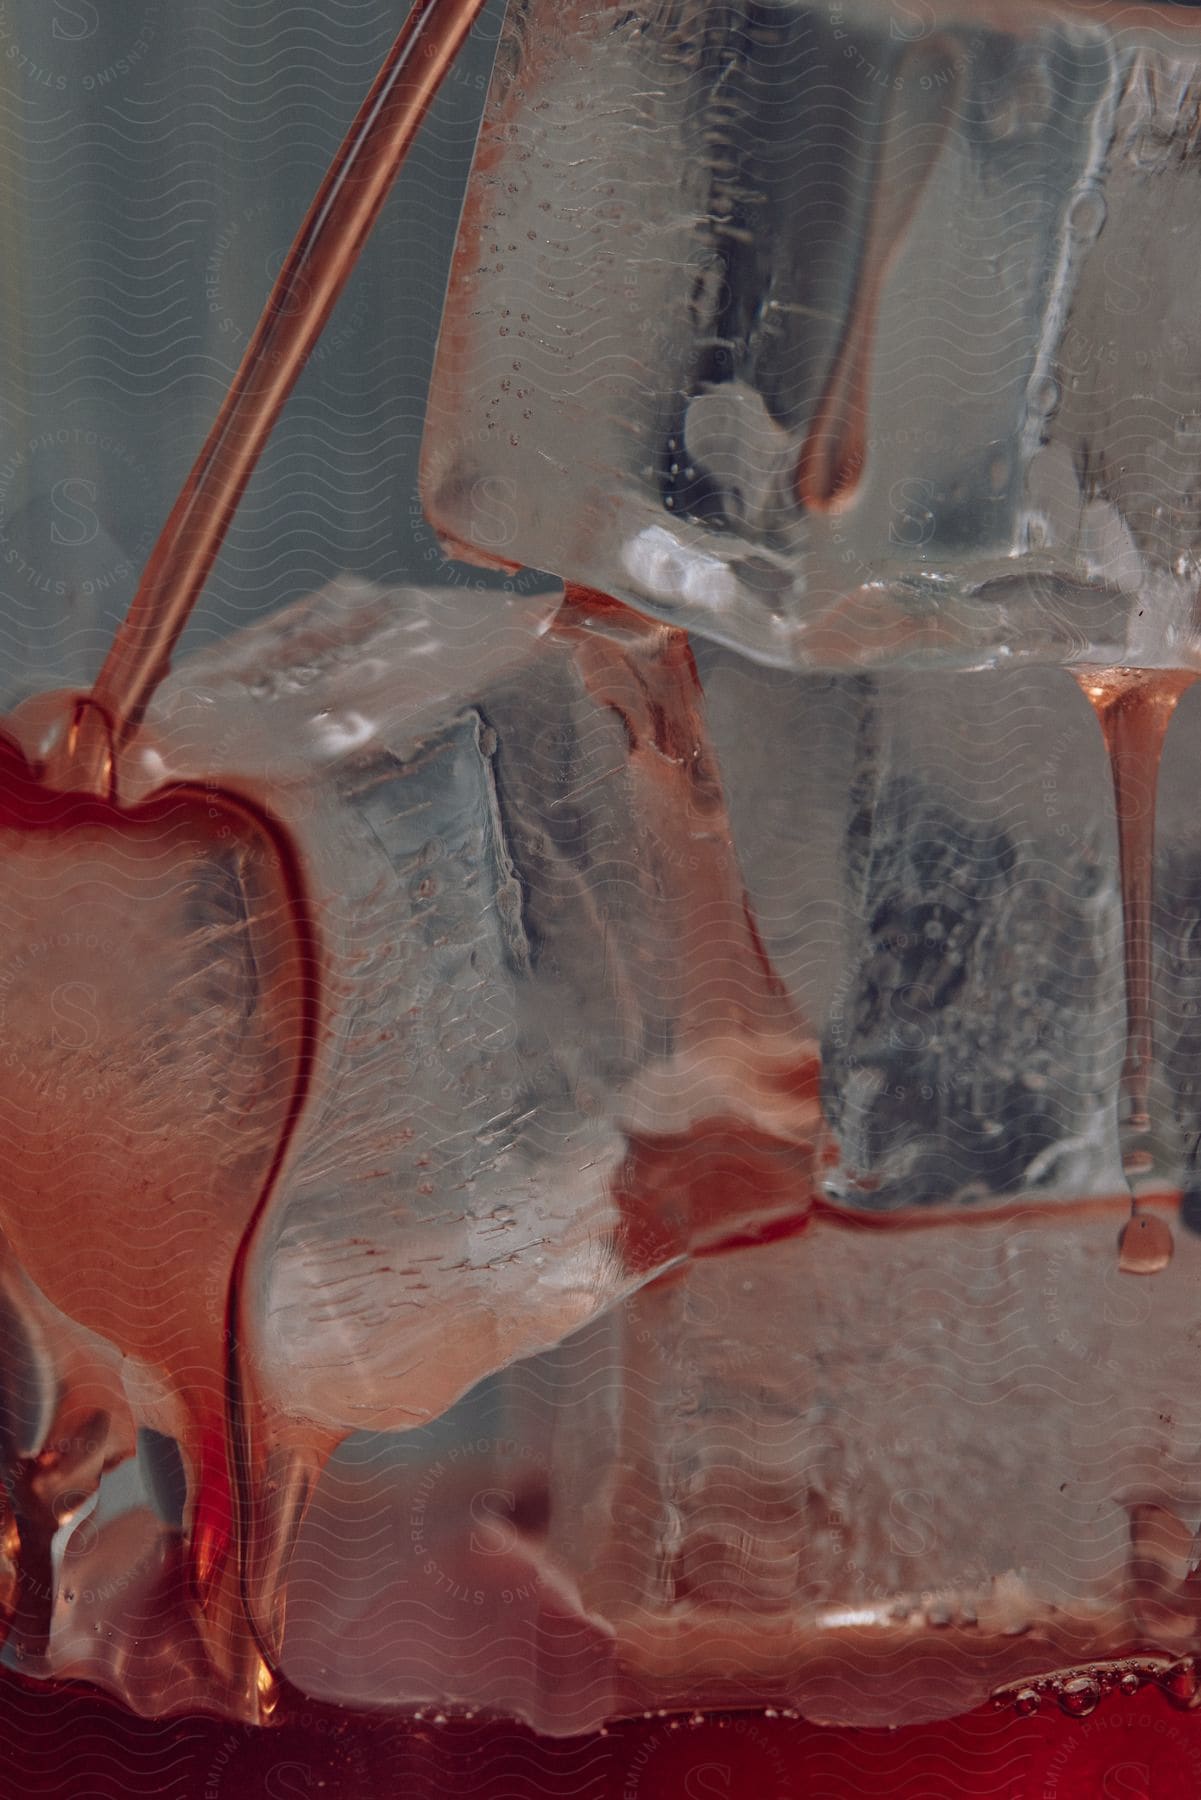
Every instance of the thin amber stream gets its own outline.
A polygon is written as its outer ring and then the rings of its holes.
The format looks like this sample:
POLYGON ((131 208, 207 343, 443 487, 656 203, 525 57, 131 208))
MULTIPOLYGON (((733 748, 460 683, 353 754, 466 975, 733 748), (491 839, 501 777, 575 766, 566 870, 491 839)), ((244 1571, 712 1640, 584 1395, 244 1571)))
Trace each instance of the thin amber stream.
POLYGON ((1192 673, 1116 667, 1077 671, 1077 679, 1095 711, 1109 755, 1118 835, 1126 1012, 1126 1037, 1119 1098, 1119 1144, 1123 1171, 1132 1196, 1132 1214, 1120 1239, 1120 1266, 1128 1273, 1155 1273, 1169 1262, 1173 1248, 1170 1228, 1161 1217, 1140 1211, 1139 1198, 1154 1174, 1150 1088, 1154 1057, 1154 965, 1153 942, 1156 791, 1165 737, 1179 699, 1196 678, 1192 673))

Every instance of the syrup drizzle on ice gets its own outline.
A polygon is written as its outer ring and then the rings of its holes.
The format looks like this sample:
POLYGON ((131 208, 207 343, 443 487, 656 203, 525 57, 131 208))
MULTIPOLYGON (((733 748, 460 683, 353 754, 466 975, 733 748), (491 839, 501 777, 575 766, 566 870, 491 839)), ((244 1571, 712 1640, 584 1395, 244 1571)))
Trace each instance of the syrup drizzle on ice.
POLYGON ((1170 1227, 1161 1217, 1140 1211, 1140 1194, 1146 1191, 1154 1166, 1150 1089, 1154 1052, 1154 1011, 1153 930, 1156 793, 1164 739, 1179 699, 1196 678, 1192 673, 1116 667, 1075 671, 1080 686, 1094 708, 1109 755, 1117 823, 1123 926, 1123 960, 1126 996, 1126 1038, 1119 1098, 1119 1141, 1123 1171, 1131 1192, 1132 1213, 1120 1236, 1119 1265, 1127 1273, 1153 1274, 1166 1267, 1174 1249, 1170 1227))
MULTIPOLYGON (((316 1050, 320 959, 295 846, 274 817, 236 788, 174 784, 130 807, 122 805, 120 772, 272 430, 342 291, 424 117, 484 0, 416 0, 312 203, 206 441, 154 547, 131 607, 91 692, 38 695, 4 721, 5 804, 0 821, 18 891, 9 895, 13 917, 33 922, 41 905, 61 928, 56 937, 94 950, 115 892, 133 901, 142 934, 148 1020, 174 1012, 197 972, 153 970, 153 943, 211 947, 220 926, 190 931, 172 909, 220 858, 252 968, 267 980, 256 1009, 270 1045, 255 1100, 245 1094, 227 1167, 218 1152, 205 1157, 176 1119, 171 1154, 159 1139, 171 1114, 144 1120, 139 1142, 137 1121, 117 1121, 117 1137, 93 1157, 113 1095, 98 1099, 99 1119, 91 1129, 78 1118, 48 1188, 47 1139, 27 1130, 55 1079, 48 1068, 34 1100, 10 1084, 6 1099, 37 1167, 15 1174, 5 1223, 53 1297, 62 1206, 77 1214, 93 1268, 103 1269, 128 1227, 128 1188, 179 1209, 188 1248, 173 1239, 171 1266, 184 1285, 152 1284, 157 1300, 122 1280, 84 1279, 56 1297, 78 1313, 81 1294, 93 1329, 165 1371, 188 1400, 194 1449, 190 1579, 198 1603, 215 1611, 229 1582, 250 1501, 237 1368, 239 1298, 254 1235, 272 1196, 308 1094, 316 1050), (201 1317, 205 1269, 224 1258, 231 1272, 223 1309, 201 1317)), ((237 1680, 268 1693, 253 1655, 237 1680)), ((142 1046, 151 1071, 143 1088, 154 1094, 153 1046, 142 1046)), ((163 1039, 179 1033, 179 1020, 162 1018, 163 1039)))

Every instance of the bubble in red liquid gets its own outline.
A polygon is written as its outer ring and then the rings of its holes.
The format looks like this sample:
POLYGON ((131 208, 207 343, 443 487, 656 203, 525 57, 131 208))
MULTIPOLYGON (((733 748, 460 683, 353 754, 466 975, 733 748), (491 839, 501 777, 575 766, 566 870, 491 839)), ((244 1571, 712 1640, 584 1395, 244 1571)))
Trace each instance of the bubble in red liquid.
POLYGON ((1059 1702, 1064 1712, 1074 1717, 1086 1717, 1095 1710, 1100 1700, 1100 1688, 1096 1681, 1089 1677, 1078 1677, 1064 1684, 1059 1693, 1059 1702))

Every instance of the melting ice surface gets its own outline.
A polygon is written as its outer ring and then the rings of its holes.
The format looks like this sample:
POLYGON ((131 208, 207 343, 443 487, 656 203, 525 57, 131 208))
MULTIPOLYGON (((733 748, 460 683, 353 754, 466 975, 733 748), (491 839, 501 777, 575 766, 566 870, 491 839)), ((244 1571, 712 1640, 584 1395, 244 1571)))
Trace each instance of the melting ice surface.
POLYGON ((423 493, 429 517, 460 543, 587 583, 771 665, 811 669, 1031 661, 1197 667, 1201 365, 1192 266, 1199 223, 1195 128, 1201 52, 1196 13, 1179 5, 1138 11, 1003 0, 943 0, 914 9, 886 0, 676 0, 604 9, 586 0, 512 0, 463 221, 427 420, 423 493))
MULTIPOLYGON (((1064 673, 825 678, 765 670, 712 646, 697 665, 684 634, 580 590, 539 599, 374 589, 346 582, 180 665, 120 772, 124 811, 36 791, 10 760, 2 819, 5 944, 3 1411, 5 1660, 30 1674, 93 1679, 147 1713, 204 1705, 255 1717, 276 1670, 310 1696, 353 1704, 486 1706, 565 1733, 641 1707, 781 1701, 839 1723, 895 1722, 961 1711, 999 1683, 1148 1640, 1172 1655, 1193 1646, 1198 1240, 1189 1229, 1153 1289, 1117 1275, 1114 1239, 1124 1208, 1111 1125, 1121 1049, 1115 861, 1101 747, 1079 687, 1064 673)), ((1177 849, 1159 952, 1172 972, 1162 1164, 1187 1189, 1201 857, 1186 830, 1199 713, 1185 697, 1164 811, 1177 849)))

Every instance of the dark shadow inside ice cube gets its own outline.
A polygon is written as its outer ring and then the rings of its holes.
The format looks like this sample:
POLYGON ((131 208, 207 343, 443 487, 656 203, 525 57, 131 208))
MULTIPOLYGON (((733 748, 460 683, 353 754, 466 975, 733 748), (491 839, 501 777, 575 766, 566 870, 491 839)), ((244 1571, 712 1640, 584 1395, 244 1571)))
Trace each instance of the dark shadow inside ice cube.
POLYGON ((1069 872, 1041 870, 1000 823, 970 817, 933 795, 925 784, 901 774, 870 790, 849 827, 846 854, 852 899, 860 924, 823 1044, 823 1107, 841 1143, 846 1169, 868 1178, 871 1206, 922 1206, 971 1195, 1016 1193, 1053 1170, 1055 1147, 1078 1127, 1077 1078, 1064 1079, 1081 1049, 1076 1042, 1083 998, 1096 993, 1103 973, 1088 905, 1096 883, 1086 859, 1069 872))
POLYGON ((157 1513, 164 1523, 177 1529, 182 1529, 187 1495, 187 1478, 178 1444, 171 1437, 149 1428, 142 1428, 138 1434, 138 1461, 144 1484, 157 1513))

